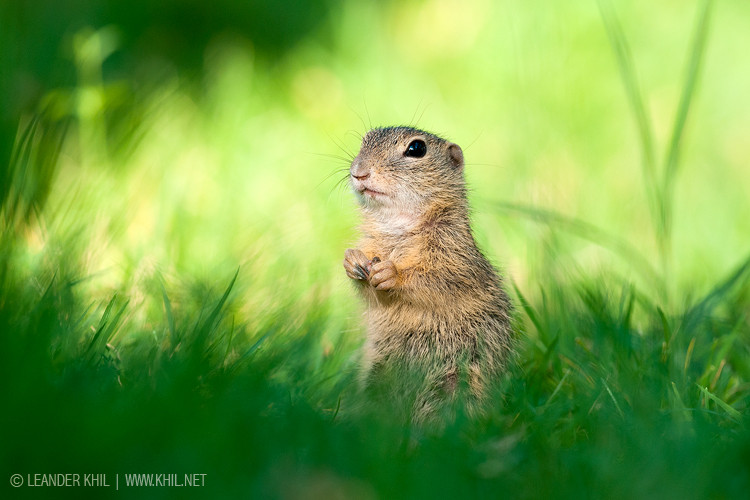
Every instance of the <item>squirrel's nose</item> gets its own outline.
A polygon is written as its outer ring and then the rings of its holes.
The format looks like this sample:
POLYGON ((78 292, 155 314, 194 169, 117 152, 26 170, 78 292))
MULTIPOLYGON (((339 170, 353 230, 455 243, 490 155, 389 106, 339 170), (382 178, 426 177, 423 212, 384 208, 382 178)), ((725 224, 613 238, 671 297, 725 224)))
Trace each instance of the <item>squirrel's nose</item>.
POLYGON ((366 180, 370 175, 370 169, 362 165, 359 157, 354 160, 350 169, 350 172, 353 177, 360 181, 366 180))

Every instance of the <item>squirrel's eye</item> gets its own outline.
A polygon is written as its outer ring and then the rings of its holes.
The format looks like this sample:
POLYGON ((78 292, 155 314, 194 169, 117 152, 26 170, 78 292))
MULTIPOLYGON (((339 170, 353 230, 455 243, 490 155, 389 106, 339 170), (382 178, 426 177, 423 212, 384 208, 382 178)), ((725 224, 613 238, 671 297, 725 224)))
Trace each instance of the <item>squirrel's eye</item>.
POLYGON ((413 140, 408 146, 403 156, 420 158, 425 156, 427 149, 425 142, 421 140, 413 140))

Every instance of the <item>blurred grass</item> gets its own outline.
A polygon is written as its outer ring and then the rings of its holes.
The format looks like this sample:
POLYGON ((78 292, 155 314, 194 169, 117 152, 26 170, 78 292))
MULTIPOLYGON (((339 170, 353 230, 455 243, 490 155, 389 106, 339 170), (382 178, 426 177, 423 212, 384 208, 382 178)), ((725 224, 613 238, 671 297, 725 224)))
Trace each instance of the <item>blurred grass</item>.
MULTIPOLYGON (((21 82, 27 91, 2 112, 4 141, 13 145, 3 172, 0 271, 0 383, 8 404, 2 418, 3 470, 9 474, 47 472, 207 472, 204 496, 355 497, 517 496, 522 497, 744 497, 749 488, 750 305, 748 128, 750 64, 731 55, 750 42, 750 9, 744 2, 647 3, 603 2, 598 4, 435 0, 430 2, 335 4, 291 44, 284 31, 299 26, 297 16, 263 40, 249 9, 234 22, 217 6, 203 32, 180 51, 152 40, 182 40, 192 23, 164 28, 171 3, 140 23, 118 15, 118 2, 94 16, 83 1, 58 22, 44 14, 35 32, 33 18, 4 5, 0 14, 19 23, 3 35, 2 85, 21 82), (482 419, 460 416, 445 429, 419 429, 397 421, 398 407, 368 408, 355 388, 361 308, 341 271, 342 250, 355 241, 356 210, 339 173, 369 125, 415 122, 463 145, 475 226, 482 247, 503 268, 518 307, 519 357, 506 380, 498 381, 498 405, 482 419), (40 60, 23 64, 22 40, 40 60), (149 39, 155 47, 137 56, 149 39)), ((125 495, 177 496, 185 491, 120 490, 125 495)), ((11 494, 40 494, 25 488, 11 494)))

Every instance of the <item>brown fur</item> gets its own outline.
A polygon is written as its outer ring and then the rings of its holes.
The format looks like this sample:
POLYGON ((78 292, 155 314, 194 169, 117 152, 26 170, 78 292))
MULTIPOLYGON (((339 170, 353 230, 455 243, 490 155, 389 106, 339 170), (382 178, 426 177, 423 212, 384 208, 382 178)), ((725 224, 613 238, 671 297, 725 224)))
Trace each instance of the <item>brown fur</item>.
POLYGON ((367 335, 362 372, 367 382, 378 376, 379 369, 397 366, 421 369, 424 383, 414 402, 415 417, 430 412, 440 394, 452 395, 461 380, 466 380, 475 401, 481 401, 488 385, 502 373, 511 350, 510 303, 497 273, 477 247, 470 227, 463 168, 463 154, 458 146, 426 132, 406 127, 373 129, 363 139, 361 148, 350 169, 350 182, 360 201, 362 217, 362 236, 357 249, 346 250, 344 265, 347 275, 354 280, 366 302, 367 335), (406 156, 405 152, 414 139, 424 141, 427 151, 422 158, 406 156))

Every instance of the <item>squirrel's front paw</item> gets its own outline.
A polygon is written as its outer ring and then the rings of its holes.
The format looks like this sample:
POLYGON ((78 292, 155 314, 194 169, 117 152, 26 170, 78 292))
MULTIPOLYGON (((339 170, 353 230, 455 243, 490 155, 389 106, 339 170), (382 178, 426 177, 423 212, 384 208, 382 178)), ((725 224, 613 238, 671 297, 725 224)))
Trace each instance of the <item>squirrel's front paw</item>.
POLYGON ((377 290, 383 291, 392 289, 396 286, 398 279, 398 273, 394 263, 390 260, 376 262, 373 258, 369 279, 370 284, 377 290))
POLYGON ((345 258, 343 263, 347 276, 356 280, 368 280, 369 276, 368 268, 370 267, 370 262, 362 251, 358 249, 347 249, 345 252, 345 258))

